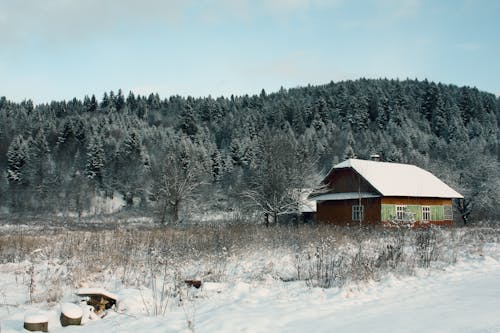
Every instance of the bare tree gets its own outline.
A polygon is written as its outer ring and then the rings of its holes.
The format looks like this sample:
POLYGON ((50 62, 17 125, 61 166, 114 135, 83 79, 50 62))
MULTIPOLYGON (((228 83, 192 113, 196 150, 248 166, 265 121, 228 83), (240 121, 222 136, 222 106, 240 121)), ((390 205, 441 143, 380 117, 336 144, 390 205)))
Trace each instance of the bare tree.
POLYGON ((457 202, 457 208, 461 216, 462 220, 464 224, 465 225, 469 223, 469 215, 471 214, 472 210, 472 203, 469 199, 465 198, 463 199, 459 199, 457 202))
POLYGON ((161 175, 156 184, 156 198, 159 204, 159 214, 161 223, 165 223, 169 217, 176 222, 180 222, 180 213, 182 204, 192 198, 197 189, 203 184, 210 169, 209 162, 206 151, 200 146, 194 143, 188 137, 183 137, 178 141, 171 144, 163 161, 161 175))
POLYGON ((243 194, 264 214, 265 224, 276 223, 280 214, 299 214, 302 189, 307 186, 314 172, 314 163, 295 138, 291 130, 284 132, 273 133, 266 128, 258 143, 257 158, 251 171, 248 189, 243 194))

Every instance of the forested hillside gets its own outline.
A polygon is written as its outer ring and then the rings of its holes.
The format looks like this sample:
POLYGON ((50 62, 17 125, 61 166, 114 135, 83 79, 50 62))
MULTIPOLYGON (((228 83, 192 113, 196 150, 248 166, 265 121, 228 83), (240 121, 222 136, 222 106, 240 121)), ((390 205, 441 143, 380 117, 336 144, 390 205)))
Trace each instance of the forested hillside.
POLYGON ((140 96, 111 91, 99 99, 94 96, 35 106, 30 100, 15 104, 4 97, 0 98, 0 204, 4 213, 54 213, 87 211, 94 197, 123 197, 127 209, 154 215, 159 222, 180 221, 190 212, 250 209, 274 218, 297 207, 297 189, 314 187, 333 164, 350 157, 367 158, 374 153, 380 154, 383 160, 415 164, 431 171, 465 196, 462 211, 471 210, 471 221, 500 218, 498 203, 500 196, 500 151, 499 146, 500 100, 493 95, 473 88, 413 80, 361 80, 281 90, 275 93, 225 98, 198 98, 174 96, 162 100, 158 95, 140 96))

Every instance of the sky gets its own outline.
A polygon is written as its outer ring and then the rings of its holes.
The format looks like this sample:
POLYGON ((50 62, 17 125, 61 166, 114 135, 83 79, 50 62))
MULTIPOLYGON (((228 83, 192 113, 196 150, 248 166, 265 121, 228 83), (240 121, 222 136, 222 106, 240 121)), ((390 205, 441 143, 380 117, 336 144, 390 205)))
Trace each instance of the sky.
POLYGON ((0 0, 0 95, 17 102, 28 99, 38 103, 79 98, 94 94, 100 99, 105 91, 121 89, 126 94, 130 91, 143 95, 158 93, 162 98, 174 95, 216 97, 259 93, 263 88, 269 93, 284 88, 322 84, 360 78, 424 79, 449 84, 473 86, 500 96, 500 1, 492 0, 217 0, 0 0))

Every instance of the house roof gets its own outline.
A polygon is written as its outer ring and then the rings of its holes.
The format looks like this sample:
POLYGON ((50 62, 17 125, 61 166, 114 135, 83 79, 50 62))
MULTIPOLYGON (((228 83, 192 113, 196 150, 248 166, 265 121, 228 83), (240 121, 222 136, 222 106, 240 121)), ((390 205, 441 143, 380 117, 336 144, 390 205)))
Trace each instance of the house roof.
POLYGON ((338 169, 351 168, 359 174, 383 196, 398 196, 421 197, 456 198, 464 198, 461 194, 457 192, 443 182, 431 173, 414 165, 395 163, 372 161, 353 159, 349 159, 334 166, 328 175, 338 169))
POLYGON ((309 198, 310 193, 314 190, 311 189, 304 189, 300 190, 300 212, 303 213, 313 213, 317 211, 317 205, 316 200, 318 199, 313 198, 309 198))
POLYGON ((344 192, 342 193, 331 193, 319 194, 314 196, 309 199, 311 200, 318 201, 333 200, 331 201, 340 200, 358 199, 361 198, 374 198, 379 197, 381 196, 373 193, 360 192, 362 193, 356 192, 344 192))
POLYGON ((300 207, 300 212, 303 213, 315 213, 317 210, 316 199, 311 199, 313 200, 307 200, 307 202, 302 204, 300 207))

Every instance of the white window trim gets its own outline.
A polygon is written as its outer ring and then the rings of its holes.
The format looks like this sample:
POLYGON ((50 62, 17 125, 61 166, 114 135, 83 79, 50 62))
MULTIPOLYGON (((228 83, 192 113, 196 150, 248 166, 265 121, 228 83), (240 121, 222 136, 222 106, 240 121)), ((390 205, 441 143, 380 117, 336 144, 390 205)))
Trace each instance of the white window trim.
POLYGON ((352 208, 352 220, 355 221, 363 221, 364 217, 364 205, 353 205, 352 208))
POLYGON ((431 220, 431 207, 429 206, 422 206, 422 221, 426 221, 427 222, 431 220), (426 214, 427 216, 429 218, 426 218, 426 214))
POLYGON ((395 211, 396 220, 404 220, 405 218, 405 213, 407 209, 407 206, 405 205, 396 205, 395 207, 396 213, 395 211))

